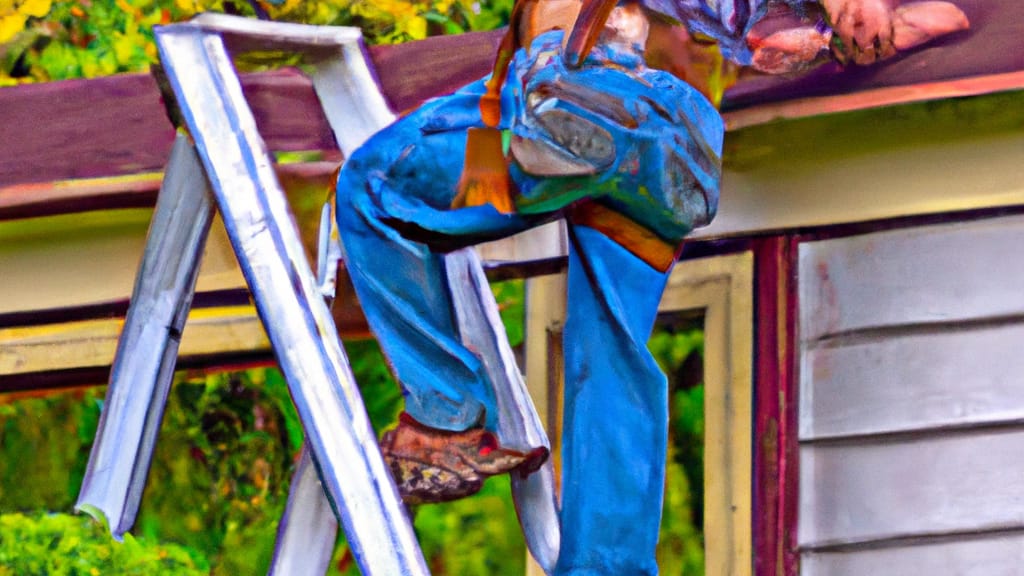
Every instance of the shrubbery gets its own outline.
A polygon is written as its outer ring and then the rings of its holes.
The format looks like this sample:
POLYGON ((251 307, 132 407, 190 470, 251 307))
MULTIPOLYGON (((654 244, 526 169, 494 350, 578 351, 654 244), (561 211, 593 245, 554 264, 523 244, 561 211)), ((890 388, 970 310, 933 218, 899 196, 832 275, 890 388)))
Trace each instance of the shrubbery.
MULTIPOLYGON (((254 7, 244 0, 124 0, 104 1, 78 0, 0 0, 0 86, 29 82, 94 77, 126 72, 144 72, 158 59, 153 40, 153 26, 185 20, 201 11, 232 12, 254 16, 254 7)), ((272 19, 312 24, 358 26, 370 44, 405 42, 434 35, 493 29, 507 23, 513 0, 325 0, 321 1, 287 0, 276 5, 260 1, 255 4, 272 19)))
POLYGON ((0 576, 93 576, 112 574, 127 576, 144 576, 173 574, 177 576, 203 576, 210 572, 204 560, 198 559, 185 548, 176 545, 142 542, 126 533, 123 543, 112 542, 106 528, 86 517, 61 514, 38 514, 28 515, 13 513, 0 515, 0 576))
MULTIPOLYGON (((102 528, 83 517, 16 512, 43 510, 70 512, 79 487, 102 405, 102 387, 6 402, 0 395, 0 463, 0 518, 0 574, 64 574, 74 558, 111 558, 118 570, 99 569, 101 574, 131 574, 119 568, 139 558, 181 562, 182 569, 162 573, 186 574, 191 561, 200 574, 229 575, 265 573, 271 557, 278 519, 282 512, 302 432, 282 377, 275 369, 203 376, 181 373, 171 392, 139 518, 125 545, 113 543, 102 528), (49 571, 33 572, 25 566, 46 566, 49 571), (172 543, 182 547, 148 545, 153 542, 172 543)), ((413 522, 433 574, 520 576, 524 571, 525 547, 511 500, 507 477, 492 478, 478 496, 455 503, 419 506, 413 522)), ((665 512, 657 557, 665 575, 703 575, 703 544, 699 512, 701 505, 702 387, 692 382, 672 390, 672 427, 675 446, 670 454, 665 512)), ((393 425, 402 399, 374 342, 352 343, 346 348, 376 429, 393 425)), ((662 333, 652 339, 652 348, 670 376, 701 351, 700 332, 662 333)), ((521 292, 507 286, 501 288, 510 325, 521 321, 521 292)), ((331 573, 356 576, 359 572, 344 546, 338 546, 331 573)), ((518 340, 520 329, 511 330, 518 340)))

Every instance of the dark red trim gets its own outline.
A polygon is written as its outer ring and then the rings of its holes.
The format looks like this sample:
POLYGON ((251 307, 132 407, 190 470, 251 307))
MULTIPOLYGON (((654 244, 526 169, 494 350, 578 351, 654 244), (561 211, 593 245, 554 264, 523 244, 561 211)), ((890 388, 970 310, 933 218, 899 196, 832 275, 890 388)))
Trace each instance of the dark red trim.
POLYGON ((426 99, 450 93, 461 86, 476 80, 490 73, 496 49, 504 33, 502 29, 488 32, 474 32, 453 36, 432 37, 424 40, 395 45, 370 46, 368 50, 381 88, 395 112, 401 112, 416 106, 426 99))
POLYGON ((774 76, 756 75, 736 84, 726 94, 724 108, 734 109, 790 99, 852 93, 884 87, 901 86, 1012 72, 1024 69, 1024 51, 1020 46, 1021 24, 1024 19, 1024 3, 1019 0, 953 0, 955 4, 964 11, 970 21, 970 30, 954 33, 902 53, 891 59, 869 66, 850 66, 843 68, 833 62, 805 74, 774 76))
POLYGON ((695 241, 684 241, 684 242, 677 260, 682 261, 714 256, 718 256, 743 252, 751 249, 751 241, 749 237, 743 238, 735 238, 695 241))
MULTIPOLYGON (((154 79, 148 75, 124 75, 90 80, 73 80, 0 89, 0 186, 159 171, 165 163, 175 133, 167 117, 154 79)), ((749 75, 729 90, 724 108, 734 110, 781 100, 851 94, 889 87, 925 84, 1024 71, 1024 51, 1019 49, 1020 22, 1024 20, 1024 3, 1017 0, 956 0, 971 20, 971 30, 950 35, 877 65, 866 67, 828 65, 796 78, 749 75)), ((372 46, 367 49, 384 95, 396 111, 406 110, 425 99, 448 92, 489 72, 502 30, 433 38, 394 46, 372 46)), ((334 150, 333 138, 307 77, 293 69, 243 75, 242 83, 266 143, 271 150, 334 150)))
POLYGON ((798 523, 799 501, 799 393, 798 354, 799 338, 798 327, 799 309, 798 286, 798 239, 788 235, 785 239, 784 271, 786 276, 784 297, 786 331, 784 335, 785 348, 780 355, 780 364, 785 368, 781 384, 784 388, 783 397, 785 401, 784 420, 785 440, 782 444, 784 452, 783 476, 780 481, 784 484, 781 528, 784 545, 784 563, 786 576, 797 576, 799 572, 798 523))
POLYGON ((754 569, 755 576, 797 576, 799 558, 797 548, 796 532, 798 485, 797 405, 794 355, 796 310, 795 238, 788 236, 774 236, 754 240, 755 272, 755 360, 754 501, 753 505, 754 569))
MULTIPOLYGON (((160 91, 151 75, 120 75, 88 80, 72 80, 0 89, 0 188, 29 183, 101 177, 159 171, 164 167, 175 133, 162 104, 160 91)), ((425 99, 448 93, 488 72, 500 31, 436 38, 394 46, 369 47, 374 69, 387 100, 399 111, 415 106, 425 99)), ((336 150, 333 136, 308 77, 293 68, 241 75, 242 86, 268 148, 274 151, 336 150)))
POLYGON ((1000 206, 953 212, 904 216, 861 222, 828 225, 819 227, 803 229, 799 231, 799 241, 812 241, 832 239, 886 231, 895 229, 953 223, 960 223, 999 217, 1019 215, 1024 214, 1024 206, 1000 206))

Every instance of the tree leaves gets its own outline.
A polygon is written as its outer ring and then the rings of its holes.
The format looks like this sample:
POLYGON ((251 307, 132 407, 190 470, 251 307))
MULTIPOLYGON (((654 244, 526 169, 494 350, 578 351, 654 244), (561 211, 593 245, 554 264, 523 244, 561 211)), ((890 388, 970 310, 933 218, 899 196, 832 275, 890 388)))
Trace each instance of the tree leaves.
POLYGON ((126 533, 123 543, 114 542, 104 526, 86 517, 61 514, 26 514, 14 513, 0 515, 0 576, 97 576, 101 574, 116 574, 142 576, 161 574, 173 574, 187 576, 201 576, 209 573, 209 569, 202 560, 197 560, 181 546, 142 542, 126 533))
POLYGON ((0 43, 6 43, 25 28, 26 24, 30 18, 40 18, 44 16, 50 11, 52 0, 0 0, 0 43))
MULTIPOLYGON (((0 71, 0 87, 22 83, 146 71, 158 59, 153 40, 153 26, 186 20, 200 11, 229 12, 255 17, 253 9, 244 1, 218 0, 146 0, 103 2, 84 0, 0 0, 0 71)), ((359 26, 370 44, 395 43, 421 39, 431 35, 460 33, 471 30, 491 29, 507 22, 513 0, 326 0, 319 2, 292 0, 272 3, 256 0, 271 19, 309 24, 359 26)))

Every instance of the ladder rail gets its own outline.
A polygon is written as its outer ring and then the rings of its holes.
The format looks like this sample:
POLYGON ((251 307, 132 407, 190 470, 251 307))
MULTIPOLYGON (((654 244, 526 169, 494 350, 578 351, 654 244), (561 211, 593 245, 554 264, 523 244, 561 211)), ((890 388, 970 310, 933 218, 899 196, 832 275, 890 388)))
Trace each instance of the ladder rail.
MULTIPOLYGON (((219 210, 306 431, 306 441, 279 530, 271 574, 322 573, 331 556, 339 519, 363 574, 427 575, 428 571, 405 510, 381 456, 329 311, 341 249, 331 200, 323 210, 315 278, 310 269, 269 156, 245 100, 225 43, 245 49, 285 48, 301 51, 313 65, 312 82, 345 156, 394 118, 375 82, 356 29, 262 22, 206 13, 187 23, 162 27, 155 32, 169 94, 164 95, 193 138, 179 133, 167 170, 114 365, 106 402, 77 507, 107 519, 116 538, 132 527, 138 509, 173 373, 181 330, 190 307, 203 248, 215 207, 219 210)), ((464 340, 483 355, 501 408, 499 438, 509 446, 549 445, 524 386, 477 255, 468 249, 449 255, 449 284, 464 340)), ((527 480, 513 479, 513 492, 530 549, 546 570, 552 568, 558 552, 557 510, 550 463, 527 480)))
POLYGON ((199 149, 230 239, 302 421, 324 488, 344 528, 354 556, 364 574, 412 575, 429 573, 402 503, 384 463, 332 319, 318 291, 282 191, 221 36, 192 23, 158 29, 156 39, 167 78, 185 122, 199 149))
POLYGON ((202 254, 213 217, 213 201, 196 151, 185 134, 177 134, 151 223, 124 326, 118 342, 98 427, 76 504, 77 509, 107 522, 113 536, 119 540, 134 524, 156 442, 177 357, 179 341, 192 300, 202 254))
MULTIPOLYGON (((502 445, 523 449, 544 445, 550 449, 549 439, 527 389, 502 323, 497 305, 477 253, 470 247, 447 254, 445 261, 449 289, 454 304, 460 335, 464 343, 478 354, 483 362, 496 397, 498 412, 498 436, 502 445)), ((526 543, 535 560, 546 573, 553 572, 560 546, 560 528, 553 462, 550 458, 541 468, 526 478, 512 473, 512 494, 526 543)))
MULTIPOLYGON (((541 420, 526 388, 498 312, 497 304, 487 282, 481 261, 474 248, 465 248, 445 255, 448 286, 438 288, 449 291, 463 342, 481 356, 498 403, 498 436, 503 445, 523 449, 550 445, 541 420)), ((315 90, 341 149, 347 157, 374 133, 394 120, 377 85, 363 68, 364 59, 357 57, 351 45, 336 58, 323 60, 316 66, 312 78, 315 90), (350 110, 365 108, 371 111, 367 114, 352 116, 350 110), (367 118, 374 118, 380 124, 367 126, 367 118)), ((557 559, 560 539, 557 500, 555 492, 553 466, 550 459, 540 470, 525 479, 512 476, 512 493, 528 548, 541 567, 550 574, 557 559)), ((330 233, 321 232, 321 238, 325 236, 332 240, 322 244, 320 268, 325 274, 336 269, 335 255, 340 258, 336 220, 332 217, 329 222, 321 221, 321 226, 330 225, 330 233)), ((327 203, 333 203, 333 193, 327 203)))

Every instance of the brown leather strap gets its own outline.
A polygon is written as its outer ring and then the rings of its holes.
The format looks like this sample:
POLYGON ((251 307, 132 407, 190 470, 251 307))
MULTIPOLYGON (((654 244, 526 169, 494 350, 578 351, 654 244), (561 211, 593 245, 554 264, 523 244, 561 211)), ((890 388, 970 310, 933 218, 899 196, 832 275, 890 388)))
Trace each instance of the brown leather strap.
POLYGON ((647 228, 621 213, 596 202, 591 201, 576 203, 569 211, 569 218, 573 223, 583 225, 598 230, 659 271, 665 272, 670 269, 678 256, 681 243, 677 245, 666 241, 647 228))

